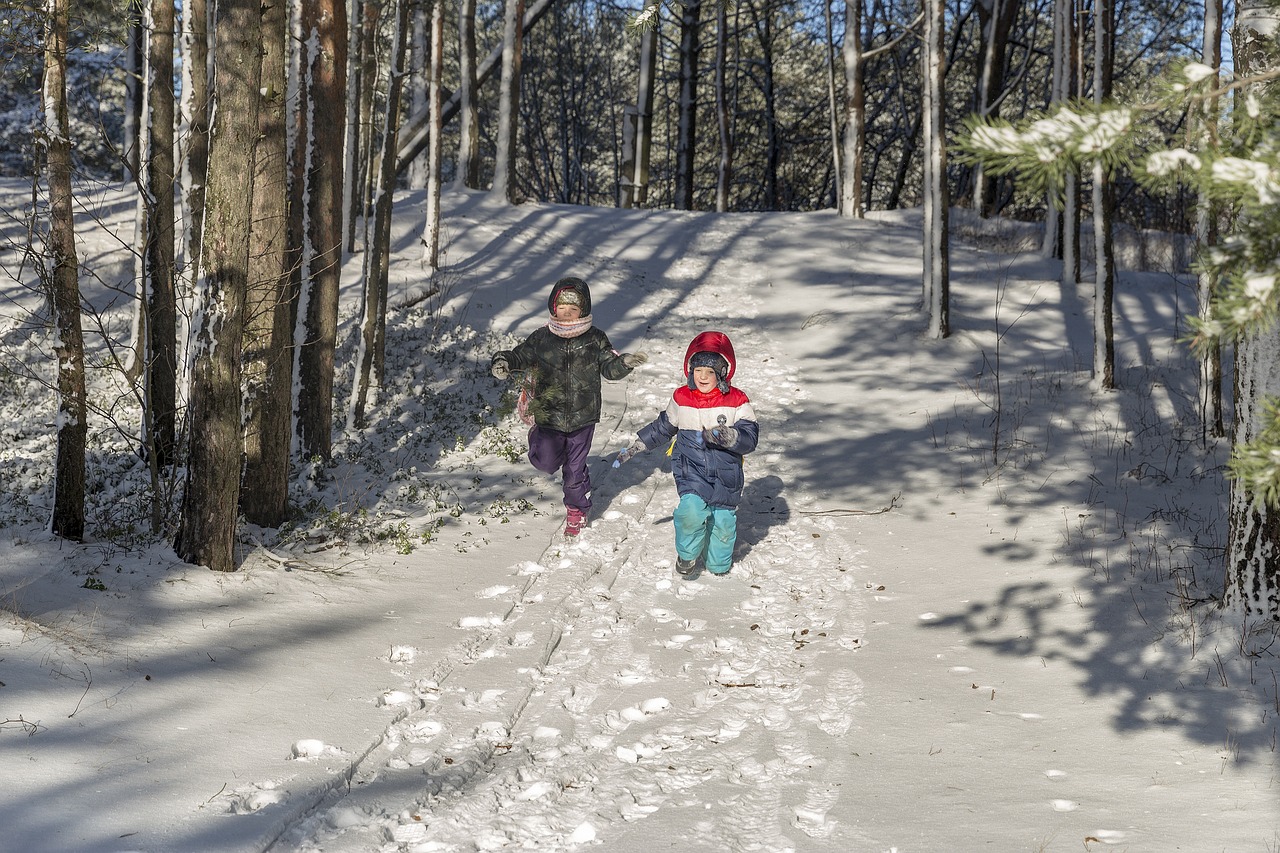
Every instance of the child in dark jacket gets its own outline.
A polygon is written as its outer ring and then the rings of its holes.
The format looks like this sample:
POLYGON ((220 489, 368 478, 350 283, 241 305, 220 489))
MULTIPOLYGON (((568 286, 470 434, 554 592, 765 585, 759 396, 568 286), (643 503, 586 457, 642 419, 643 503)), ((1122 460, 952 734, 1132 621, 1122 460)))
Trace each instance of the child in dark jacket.
POLYGON ((615 466, 648 449, 671 444, 672 470, 680 499, 674 514, 677 571, 684 576, 692 573, 700 561, 713 576, 729 573, 736 539, 736 511, 744 489, 743 456, 757 447, 758 427, 752 405, 745 393, 729 384, 737 368, 732 343, 726 334, 709 330, 695 337, 685 353, 684 370, 688 383, 676 389, 666 409, 654 421, 639 430, 636 441, 617 455, 615 466))
POLYGON ((534 422, 529 434, 529 459, 536 469, 549 474, 562 471, 564 504, 567 512, 565 535, 576 536, 587 523, 591 486, 587 462, 602 403, 601 377, 619 381, 648 359, 644 353, 621 354, 613 349, 606 334, 592 325, 590 291, 584 280, 570 277, 557 280, 547 301, 551 320, 514 348, 493 354, 490 373, 498 379, 507 379, 515 372, 523 372, 534 388, 534 401, 530 407, 534 422))

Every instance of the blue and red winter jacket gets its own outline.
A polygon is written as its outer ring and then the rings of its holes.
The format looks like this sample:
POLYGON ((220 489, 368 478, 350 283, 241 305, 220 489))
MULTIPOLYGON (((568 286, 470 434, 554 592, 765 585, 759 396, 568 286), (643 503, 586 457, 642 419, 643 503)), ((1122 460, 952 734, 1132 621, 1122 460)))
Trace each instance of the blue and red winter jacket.
MULTIPOLYGON (((639 430, 638 438, 647 448, 666 447, 675 438, 672 453, 672 471, 679 495, 696 494, 713 507, 736 508, 740 502, 744 486, 743 456, 757 448, 758 426, 752 405, 747 395, 736 387, 728 386, 728 392, 715 388, 706 394, 686 385, 675 390, 666 409, 651 423, 639 430), (733 426, 737 431, 737 439, 731 447, 706 444, 702 430, 725 425, 733 426)), ((718 351, 730 365, 724 379, 731 378, 736 368, 732 346, 722 333, 708 332, 698 336, 690 346, 684 362, 687 376, 690 357, 698 351, 718 351)))

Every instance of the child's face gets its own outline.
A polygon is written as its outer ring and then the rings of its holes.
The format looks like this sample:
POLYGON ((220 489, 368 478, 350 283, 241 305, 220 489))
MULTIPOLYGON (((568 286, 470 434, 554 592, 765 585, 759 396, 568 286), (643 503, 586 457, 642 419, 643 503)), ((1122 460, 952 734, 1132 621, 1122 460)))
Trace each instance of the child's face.
POLYGON ((718 378, 715 371, 709 367, 695 367, 692 374, 696 388, 701 392, 706 393, 716 388, 718 382, 718 378))
POLYGON ((567 322, 577 320, 581 318, 581 309, 579 305, 564 303, 556 303, 554 315, 558 321, 567 322))

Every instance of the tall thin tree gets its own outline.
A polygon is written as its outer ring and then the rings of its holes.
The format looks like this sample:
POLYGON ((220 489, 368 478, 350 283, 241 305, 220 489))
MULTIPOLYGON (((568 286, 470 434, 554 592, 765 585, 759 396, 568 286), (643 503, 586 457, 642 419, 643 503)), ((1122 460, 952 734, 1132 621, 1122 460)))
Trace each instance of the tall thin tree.
POLYGON ((45 109, 40 137, 45 156, 50 199, 51 299, 57 333, 55 352, 57 359, 58 423, 52 532, 67 539, 81 540, 85 526, 85 463, 87 424, 84 346, 80 317, 80 298, 73 218, 72 167, 71 146, 66 92, 69 0, 46 0, 45 13, 43 99, 45 109))
POLYGON ((175 193, 174 125, 175 120, 174 65, 174 0, 151 0, 149 18, 147 68, 149 143, 146 155, 146 279, 143 284, 145 296, 147 364, 145 369, 147 446, 154 454, 154 463, 163 467, 173 461, 176 440, 177 402, 177 328, 174 201, 175 193))
POLYGON ((408 2, 402 0, 397 5, 394 20, 383 133, 376 164, 371 235, 364 257, 361 331, 347 421, 349 427, 364 426, 366 408, 377 402, 377 396, 383 383, 385 359, 385 312, 388 290, 388 269, 391 247, 391 222, 396 181, 395 164, 399 126, 396 119, 399 114, 407 69, 407 42, 409 26, 408 2))
POLYGON ((514 172, 517 155, 517 146, 523 41, 524 0, 505 0, 498 121, 492 195, 510 202, 515 202, 514 172))
POLYGON ((289 196, 287 70, 288 66, 287 9, 283 3, 263 5, 259 125, 253 182, 253 209, 244 328, 245 454, 241 508, 246 521, 266 527, 277 527, 287 518, 292 416, 292 317, 288 201, 289 196))
POLYGON ((929 319, 928 335, 937 339, 949 336, 949 191, 947 177, 945 86, 945 59, 946 5, 944 0, 925 0, 923 65, 924 89, 922 106, 923 114, 923 146, 925 155, 923 212, 924 222, 923 259, 924 287, 929 319))
POLYGON ((236 570, 234 547, 240 487, 242 443, 241 404, 241 342, 252 212, 252 179, 258 123, 261 33, 261 6, 258 0, 219 0, 216 14, 213 95, 216 108, 212 125, 203 256, 193 312, 193 351, 190 410, 191 432, 188 454, 188 473, 175 549, 180 559, 218 571, 236 570))
MULTIPOLYGON (((1095 270, 1093 380, 1095 387, 1112 390, 1115 386, 1114 309, 1115 265, 1113 241, 1114 187, 1107 169, 1100 158, 1095 158, 1092 171, 1092 194, 1095 270)), ((1114 38, 1114 0, 1093 0, 1094 53, 1093 58, 1093 95, 1095 103, 1101 105, 1112 97, 1114 38)))
POLYGON ((441 187, 443 123, 442 119, 443 91, 443 0, 427 0, 430 4, 430 25, 428 75, 428 106, 432 121, 432 140, 427 149, 426 166, 426 213, 422 239, 424 268, 431 271, 438 270, 441 247, 441 187))
POLYGON ((679 89, 676 151, 674 205, 677 209, 692 210, 694 206, 694 188, 697 134, 697 86, 701 20, 701 0, 685 0, 680 6, 680 31, 678 85, 679 89))
POLYGON ((476 19, 476 0, 462 0, 459 4, 458 30, 459 38, 459 137, 456 173, 456 184, 458 188, 478 189, 480 185, 479 125, 478 104, 479 100, 477 66, 476 19))
MULTIPOLYGON (((1200 355, 1199 403, 1202 428, 1209 435, 1220 438, 1226 434, 1223 409, 1222 347, 1216 343, 1206 347, 1200 355)), ((1205 0, 1201 61, 1217 74, 1222 66, 1223 0, 1205 0)), ((1214 201, 1203 194, 1197 199, 1195 232, 1197 243, 1202 251, 1208 250, 1218 243, 1217 210, 1214 201)), ((1216 145, 1218 127, 1219 98, 1213 97, 1207 100, 1200 115, 1191 117, 1189 124, 1192 132, 1198 131, 1205 136, 1205 144, 1216 145)), ((1199 272, 1197 284, 1198 315, 1203 322, 1211 318, 1213 297, 1217 284, 1217 276, 1209 269, 1199 272)))
POLYGON ((294 152, 302 151, 303 215, 300 275, 307 298, 299 300, 298 375, 300 386, 297 423, 299 444, 305 456, 328 460, 332 451, 333 392, 343 237, 343 189, 347 44, 345 0, 306 0, 302 6, 301 27, 307 51, 303 59, 303 86, 307 91, 301 136, 294 152))

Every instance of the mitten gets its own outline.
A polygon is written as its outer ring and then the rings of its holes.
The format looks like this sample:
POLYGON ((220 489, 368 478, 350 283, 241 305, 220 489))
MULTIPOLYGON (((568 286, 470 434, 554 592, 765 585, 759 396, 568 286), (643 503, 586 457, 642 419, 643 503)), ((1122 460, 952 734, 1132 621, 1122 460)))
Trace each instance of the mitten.
POLYGON ((703 438, 705 443, 726 447, 730 447, 736 443, 738 438, 738 432, 735 427, 723 426, 719 426, 712 428, 703 429, 703 438))
POLYGON ((614 468, 620 467, 621 464, 625 463, 634 456, 649 449, 644 443, 637 439, 628 446, 619 452, 613 463, 614 468))
POLYGON ((491 364, 491 374, 496 378, 500 380, 504 380, 510 377, 510 369, 507 361, 505 357, 500 355, 494 357, 491 364))
POLYGON ((623 362, 626 367, 633 369, 647 362, 648 358, 647 354, 643 352, 638 352, 634 353, 625 353, 622 357, 623 362))

